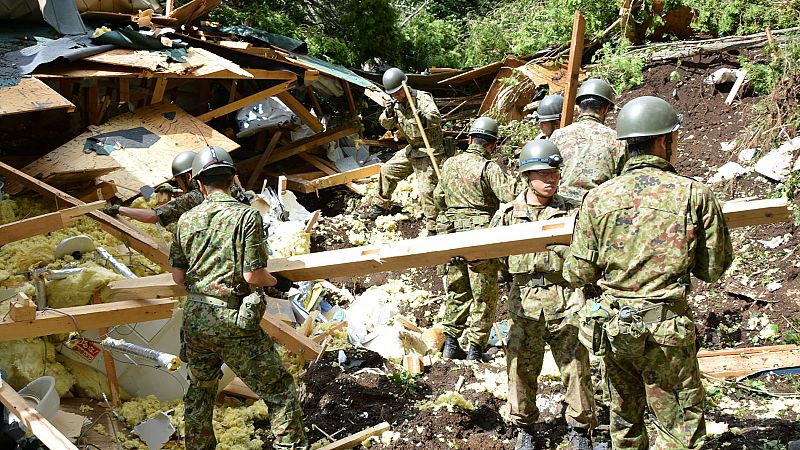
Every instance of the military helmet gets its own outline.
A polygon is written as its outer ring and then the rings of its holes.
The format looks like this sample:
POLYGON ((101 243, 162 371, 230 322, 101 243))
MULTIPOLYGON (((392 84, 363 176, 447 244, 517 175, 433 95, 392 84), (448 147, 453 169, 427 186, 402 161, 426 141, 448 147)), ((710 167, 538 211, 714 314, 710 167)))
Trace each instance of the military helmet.
POLYGON ((577 92, 576 101, 579 104, 583 97, 594 96, 602 98, 613 104, 615 103, 615 94, 610 84, 601 79, 594 78, 585 80, 580 86, 577 92))
POLYGON ((682 115, 677 114, 672 106, 661 98, 650 96, 643 96, 634 99, 627 103, 620 111, 617 118, 617 139, 627 139, 641 137, 657 136, 667 134, 682 128, 682 115))
POLYGON ((478 136, 488 138, 491 140, 497 140, 498 136, 498 123, 492 118, 485 116, 481 116, 474 121, 469 131, 469 136, 478 136))
POLYGON ((196 155, 196 153, 191 151, 185 151, 180 153, 173 159, 171 168, 173 177, 177 177, 186 173, 190 172, 192 169, 192 165, 196 155))
POLYGON ((520 152, 519 169, 519 173, 530 171, 543 170, 562 167, 563 159, 556 145, 547 139, 536 139, 526 143, 520 152))
POLYGON ((398 68, 390 68, 383 74, 382 83, 384 87, 384 91, 388 94, 393 94, 402 88, 402 83, 407 81, 407 75, 398 68))
POLYGON ((561 119, 563 104, 563 96, 558 94, 554 94, 544 97, 540 102, 537 111, 536 117, 539 122, 547 122, 561 119))
POLYGON ((232 159, 228 152, 222 148, 217 146, 210 146, 202 149, 197 153, 192 166, 192 175, 194 179, 204 174, 209 175, 218 175, 224 173, 236 173, 236 168, 232 159))

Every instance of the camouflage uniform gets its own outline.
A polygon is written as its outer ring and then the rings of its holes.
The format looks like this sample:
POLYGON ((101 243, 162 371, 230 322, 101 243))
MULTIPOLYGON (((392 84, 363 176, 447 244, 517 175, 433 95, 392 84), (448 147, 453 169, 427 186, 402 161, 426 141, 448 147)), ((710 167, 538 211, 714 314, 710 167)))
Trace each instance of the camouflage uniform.
POLYGON ((690 273, 707 282, 716 281, 732 262, 732 245, 720 206, 711 191, 703 184, 674 173, 674 168, 664 159, 649 154, 630 159, 622 175, 589 192, 583 203, 573 237, 570 254, 564 265, 564 277, 573 287, 596 282, 603 291, 600 303, 613 317, 605 325, 609 349, 603 358, 611 399, 611 436, 615 449, 648 449, 648 438, 644 422, 645 402, 656 418, 658 437, 655 448, 700 448, 705 440, 704 392, 697 360, 693 316, 686 299, 690 286, 690 273), (615 314, 625 305, 636 309, 637 333, 620 331, 626 324, 615 314))
MULTIPOLYGON (((567 404, 566 419, 568 424, 575 428, 592 429, 597 425, 594 409, 594 403, 588 354, 587 349, 579 344, 576 313, 576 305, 568 304, 567 298, 573 293, 562 277, 561 271, 567 246, 558 245, 545 252, 512 255, 504 259, 513 278, 509 306, 512 322, 509 332, 507 363, 509 386, 508 402, 514 424, 519 427, 530 427, 538 420, 539 411, 536 405, 537 379, 541 371, 545 350, 545 343, 549 344, 561 374, 561 379, 566 391, 565 399, 567 404)), ((526 200, 527 191, 523 191, 513 202, 503 205, 492 219, 491 226, 503 226, 549 219, 571 215, 577 212, 578 203, 555 194, 547 206, 529 205, 526 200)))
MULTIPOLYGON (((406 138, 409 144, 404 148, 395 153, 391 159, 382 165, 380 172, 379 192, 377 200, 382 207, 388 208, 397 183, 414 173, 416 177, 418 195, 426 218, 426 226, 428 230, 435 230, 437 213, 433 198, 433 191, 437 182, 437 176, 425 148, 424 140, 408 103, 394 102, 394 116, 388 118, 386 110, 379 117, 380 125, 389 130, 397 127, 406 138)), ((441 116, 431 94, 423 91, 410 89, 415 106, 424 116, 425 133, 432 148, 437 164, 441 167, 444 152, 443 137, 441 127, 441 116)))
POLYGON ((592 113, 583 113, 578 118, 576 122, 566 127, 555 130, 549 139, 559 148, 564 160, 564 166, 558 192, 565 197, 580 201, 588 190, 598 186, 621 173, 623 167, 627 159, 627 153, 625 143, 617 140, 615 131, 604 125, 599 117, 592 113))
POLYGON ((237 328, 236 320, 242 299, 250 293, 250 287, 242 274, 268 266, 261 220, 258 212, 221 193, 213 193, 201 204, 179 218, 170 252, 170 265, 186 271, 186 287, 190 297, 184 312, 183 328, 190 376, 190 385, 185 397, 186 448, 214 450, 216 442, 212 426, 213 409, 223 361, 242 378, 249 387, 263 399, 269 408, 272 432, 275 436, 275 448, 305 448, 306 442, 301 409, 293 381, 273 347, 272 339, 257 325, 250 329, 237 328), (207 302, 227 302, 227 307, 207 302))
MULTIPOLYGON (((154 209, 159 223, 165 227, 178 221, 182 214, 192 209, 204 201, 204 196, 200 191, 196 181, 193 180, 190 186, 191 190, 154 209)), ((236 183, 231 187, 231 195, 240 202, 250 205, 243 190, 236 183)))
MULTIPOLYGON (((466 151, 447 160, 442 168, 442 177, 434 192, 435 203, 442 212, 438 218, 439 232, 464 231, 486 227, 501 203, 513 199, 513 178, 505 173, 489 156, 481 145, 471 144, 466 151)), ((484 349, 486 345, 491 327, 494 322, 498 290, 497 267, 492 261, 480 261, 462 265, 447 264, 447 287, 448 294, 443 325, 445 334, 458 338, 466 327, 466 336, 470 342, 484 349)))

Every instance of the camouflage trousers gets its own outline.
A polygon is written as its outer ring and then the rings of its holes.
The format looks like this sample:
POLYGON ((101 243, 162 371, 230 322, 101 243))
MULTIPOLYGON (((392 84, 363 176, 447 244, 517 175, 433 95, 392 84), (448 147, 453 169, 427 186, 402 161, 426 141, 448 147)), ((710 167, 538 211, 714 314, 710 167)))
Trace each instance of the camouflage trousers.
MULTIPOLYGON (((402 149, 394 154, 392 158, 381 166, 379 188, 377 203, 387 209, 390 204, 391 197, 396 188, 398 182, 408 177, 414 172, 416 178, 416 188, 426 221, 426 229, 435 231, 438 212, 433 199, 433 192, 438 182, 438 178, 429 157, 411 158, 407 157, 407 149, 402 149)), ((437 164, 441 167, 443 157, 437 156, 437 164)))
POLYGON ((694 343, 684 346, 666 346, 647 340, 643 356, 625 357, 609 352, 603 357, 611 401, 610 410, 610 433, 614 449, 634 449, 645 450, 649 448, 649 440, 644 421, 645 405, 656 417, 652 422, 655 426, 658 434, 654 449, 660 450, 673 449, 698 449, 702 447, 705 436, 704 401, 705 397, 694 343))
POLYGON ((535 320, 512 313, 512 322, 509 330, 507 364, 508 384, 509 388, 508 399, 512 420, 517 427, 525 427, 533 425, 539 419, 539 411, 536 405, 536 397, 538 389, 538 377, 541 372, 545 351, 545 343, 549 344, 552 353, 560 372, 562 383, 565 389, 565 399, 567 406, 565 417, 568 424, 576 428, 592 429, 597 426, 588 352, 578 341, 578 330, 575 321, 564 319, 546 320, 543 313, 535 320))
POLYGON ((446 279, 447 299, 443 327, 444 333, 457 338, 464 332, 469 342, 477 345, 482 348, 486 347, 491 329, 494 322, 498 293, 498 276, 496 270, 487 270, 475 271, 469 264, 457 265, 448 264, 446 279))
POLYGON ((275 437, 274 449, 303 449, 307 448, 301 407, 292 377, 285 368, 281 359, 273 347, 272 339, 261 330, 243 330, 235 326, 236 310, 188 301, 186 306, 183 327, 189 369, 190 385, 184 398, 186 446, 187 450, 214 450, 217 444, 212 425, 213 410, 223 362, 227 364, 251 389, 263 399, 269 410, 272 432, 275 437))

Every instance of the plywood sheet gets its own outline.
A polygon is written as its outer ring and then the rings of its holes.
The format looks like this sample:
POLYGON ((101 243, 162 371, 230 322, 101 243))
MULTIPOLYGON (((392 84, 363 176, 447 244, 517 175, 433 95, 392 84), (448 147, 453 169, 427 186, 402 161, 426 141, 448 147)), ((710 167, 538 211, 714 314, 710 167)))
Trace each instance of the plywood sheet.
POLYGON ((44 82, 34 78, 23 78, 18 85, 0 89, 0 116, 37 111, 63 108, 67 108, 70 112, 75 110, 75 105, 45 84, 44 82))
POLYGON ((219 146, 229 151, 237 149, 239 145, 187 113, 175 105, 167 104, 157 104, 113 118, 103 125, 95 126, 64 145, 25 167, 23 171, 31 175, 46 178, 60 174, 107 168, 114 168, 112 172, 102 176, 100 180, 115 183, 122 198, 126 200, 138 194, 140 188, 145 185, 155 186, 172 178, 170 166, 173 158, 179 153, 186 150, 197 151, 207 145, 219 146), (87 138, 100 134, 129 129, 142 127, 160 136, 159 140, 148 148, 124 148, 113 151, 110 156, 103 156, 93 153, 84 153, 83 149, 87 138))
POLYGON ((166 68, 168 65, 167 61, 168 55, 162 52, 143 50, 135 50, 118 48, 84 58, 84 60, 118 66, 122 66, 140 68, 155 72, 161 68, 166 68))

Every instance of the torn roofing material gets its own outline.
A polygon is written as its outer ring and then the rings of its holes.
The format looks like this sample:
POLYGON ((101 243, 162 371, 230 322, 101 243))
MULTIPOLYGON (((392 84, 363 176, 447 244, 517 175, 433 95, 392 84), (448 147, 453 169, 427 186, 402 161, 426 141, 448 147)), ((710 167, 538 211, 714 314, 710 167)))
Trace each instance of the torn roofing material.
POLYGON ((287 59, 290 62, 295 62, 300 65, 312 68, 317 70, 332 77, 344 80, 353 84, 369 89, 376 90, 380 90, 380 88, 370 81, 360 76, 351 70, 344 67, 310 56, 291 52, 287 52, 289 56, 287 59))
POLYGON ((61 34, 70 35, 84 34, 87 30, 79 14, 76 3, 72 1, 36 0, 0 0, 0 20, 6 20, 45 21, 61 34))

